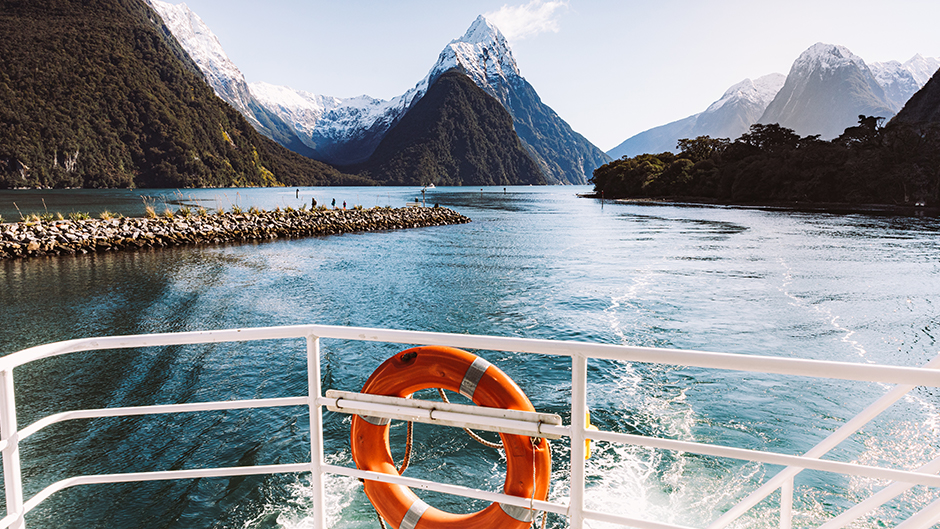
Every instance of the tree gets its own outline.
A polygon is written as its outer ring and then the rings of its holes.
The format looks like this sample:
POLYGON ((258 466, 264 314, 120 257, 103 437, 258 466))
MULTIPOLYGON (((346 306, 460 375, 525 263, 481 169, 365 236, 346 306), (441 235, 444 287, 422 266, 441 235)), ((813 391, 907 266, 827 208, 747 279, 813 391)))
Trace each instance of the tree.
POLYGON ((750 125, 750 132, 743 134, 737 141, 756 147, 765 152, 771 152, 783 149, 792 149, 796 148, 800 140, 800 136, 791 129, 782 127, 778 124, 758 124, 750 125))
POLYGON ((694 139, 679 139, 677 147, 680 151, 680 157, 688 159, 695 163, 721 155, 731 142, 726 138, 712 138, 708 136, 699 136, 694 139))
POLYGON ((841 136, 832 141, 849 148, 871 148, 879 145, 881 136, 882 124, 885 118, 872 116, 858 115, 859 126, 847 127, 841 136))

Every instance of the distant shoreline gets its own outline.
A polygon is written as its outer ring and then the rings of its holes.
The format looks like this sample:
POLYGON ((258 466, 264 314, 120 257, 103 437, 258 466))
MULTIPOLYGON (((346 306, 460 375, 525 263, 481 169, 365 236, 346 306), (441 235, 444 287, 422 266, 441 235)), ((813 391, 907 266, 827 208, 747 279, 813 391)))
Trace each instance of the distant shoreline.
MULTIPOLYGON (((752 209, 840 214, 859 214, 940 217, 940 208, 933 207, 906 206, 883 204, 825 203, 805 202, 736 203, 720 201, 703 197, 659 197, 655 198, 626 198, 604 199, 625 204, 703 207, 711 206, 744 209, 752 209)), ((602 199, 602 197, 594 193, 586 193, 577 195, 582 198, 602 199)))

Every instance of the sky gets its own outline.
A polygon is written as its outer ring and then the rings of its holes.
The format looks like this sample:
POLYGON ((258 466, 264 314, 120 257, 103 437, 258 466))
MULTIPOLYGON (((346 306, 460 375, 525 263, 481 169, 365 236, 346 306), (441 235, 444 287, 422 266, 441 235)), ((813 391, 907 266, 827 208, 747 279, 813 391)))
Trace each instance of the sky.
POLYGON ((935 26, 940 17, 940 0, 849 1, 791 0, 786 2, 677 0, 638 1, 630 0, 532 0, 516 2, 480 0, 265 0, 185 0, 188 6, 206 22, 249 83, 261 81, 324 95, 343 97, 364 95, 387 100, 403 93, 425 77, 443 48, 452 40, 461 37, 480 13, 498 25, 509 41, 520 71, 546 104, 578 132, 606 152, 634 134, 703 111, 735 83, 776 72, 786 74, 798 55, 817 42, 843 45, 869 63, 893 60, 904 62, 917 54, 940 58, 940 37, 935 26))

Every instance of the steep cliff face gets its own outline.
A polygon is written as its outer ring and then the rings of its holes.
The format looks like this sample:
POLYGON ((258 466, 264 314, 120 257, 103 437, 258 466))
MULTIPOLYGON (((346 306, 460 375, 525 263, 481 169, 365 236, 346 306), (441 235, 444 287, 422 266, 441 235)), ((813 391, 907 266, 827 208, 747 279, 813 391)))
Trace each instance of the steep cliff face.
POLYGON ((923 88, 913 95, 904 107, 892 121, 892 123, 923 124, 940 124, 940 72, 938 72, 927 82, 923 88))
POLYGON ((522 76, 506 39, 494 25, 480 15, 465 34, 446 46, 429 75, 431 79, 445 71, 456 69, 468 75, 479 87, 502 103, 512 116, 515 130, 544 173, 549 183, 584 184, 596 168, 610 160, 608 156, 575 131, 549 107, 542 102, 535 89, 522 76))
POLYGON ((85 187, 201 187, 243 185, 275 185, 279 183, 328 183, 339 178, 341 173, 330 167, 298 156, 258 134, 240 114, 215 96, 192 62, 154 12, 140 0, 26 0, 5 2, 0 18, 0 132, 0 186, 85 187))
POLYGON ((838 137, 846 128, 857 124, 859 114, 891 118, 894 113, 883 89, 863 60, 844 47, 819 43, 806 50, 794 63, 784 84, 759 121, 763 124, 777 123, 804 136, 817 134, 826 140, 838 137))
POLYGON ((158 0, 146 0, 160 16, 173 35, 202 73, 206 80, 218 96, 235 108, 262 134, 295 152, 308 156, 315 155, 315 150, 306 145, 289 124, 261 104, 251 92, 243 74, 225 52, 217 38, 199 16, 189 9, 186 4, 172 4, 158 0))
POLYGON ((386 185, 490 185, 545 184, 544 177, 515 134, 511 117, 501 104, 473 83, 465 74, 454 70, 441 74, 409 112, 388 132, 367 163, 347 168, 386 185))

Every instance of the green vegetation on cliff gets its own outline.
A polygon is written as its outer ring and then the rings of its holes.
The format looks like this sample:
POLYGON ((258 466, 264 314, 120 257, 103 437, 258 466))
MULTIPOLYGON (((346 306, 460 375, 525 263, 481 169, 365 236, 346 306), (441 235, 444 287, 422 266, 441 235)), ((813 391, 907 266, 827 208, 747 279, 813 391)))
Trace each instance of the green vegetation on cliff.
POLYGON ((791 130, 775 124, 751 126, 750 131, 734 141, 703 136, 679 141, 680 153, 644 154, 632 158, 624 157, 597 168, 592 179, 597 193, 607 198, 671 198, 704 199, 727 203, 758 204, 803 202, 906 205, 921 202, 934 206, 940 204, 940 123, 921 124, 917 127, 895 121, 881 129, 879 118, 860 116, 859 125, 846 129, 842 135, 831 141, 821 141, 818 136, 801 137, 791 130))
POLYGON ((0 8, 0 187, 189 187, 352 184, 370 182, 341 173, 328 165, 294 154, 257 133, 240 114, 217 97, 153 11, 141 0, 2 0, 0 8))

